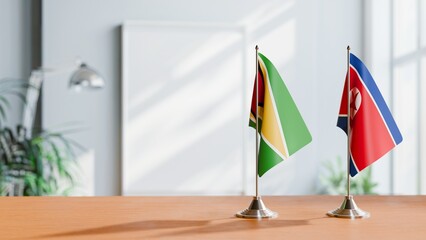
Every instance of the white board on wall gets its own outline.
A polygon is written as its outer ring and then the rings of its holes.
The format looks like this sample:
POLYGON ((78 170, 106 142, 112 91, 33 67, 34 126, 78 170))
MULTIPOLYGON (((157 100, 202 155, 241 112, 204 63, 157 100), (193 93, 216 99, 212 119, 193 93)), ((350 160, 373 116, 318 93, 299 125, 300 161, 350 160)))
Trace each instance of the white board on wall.
POLYGON ((126 22, 122 29, 122 195, 214 195, 239 194, 243 193, 244 177, 244 149, 243 129, 247 127, 247 107, 244 101, 245 77, 245 43, 243 28, 206 24, 135 22, 126 22))

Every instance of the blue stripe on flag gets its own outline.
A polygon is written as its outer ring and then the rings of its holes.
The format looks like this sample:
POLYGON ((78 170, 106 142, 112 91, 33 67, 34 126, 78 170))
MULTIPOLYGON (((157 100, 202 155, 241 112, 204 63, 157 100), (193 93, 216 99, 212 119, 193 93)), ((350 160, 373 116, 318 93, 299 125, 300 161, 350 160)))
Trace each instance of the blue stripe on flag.
POLYGON ((338 117, 337 126, 340 128, 346 133, 347 133, 347 116, 340 116, 338 117))
POLYGON ((390 111, 383 98, 379 90, 370 73, 361 60, 357 58, 354 54, 350 53, 350 63, 358 72, 362 80, 369 91, 380 111, 386 123, 386 124, 390 131, 395 143, 398 144, 402 141, 402 136, 392 116, 390 111))
POLYGON ((352 157, 351 156, 350 163, 350 173, 351 177, 354 177, 357 173, 358 175, 358 172, 355 167, 352 157))

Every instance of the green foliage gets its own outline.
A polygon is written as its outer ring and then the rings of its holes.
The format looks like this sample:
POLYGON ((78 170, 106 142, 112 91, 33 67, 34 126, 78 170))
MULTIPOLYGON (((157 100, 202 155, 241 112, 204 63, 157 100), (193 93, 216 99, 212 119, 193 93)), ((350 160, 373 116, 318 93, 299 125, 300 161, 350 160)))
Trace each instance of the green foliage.
POLYGON ((15 131, 5 126, 4 122, 7 118, 7 110, 10 110, 9 96, 16 97, 26 104, 26 98, 25 91, 33 86, 23 81, 12 79, 2 79, 0 82, 0 195, 17 196, 67 195, 76 183, 71 169, 76 166, 74 148, 83 148, 72 140, 66 137, 65 133, 73 132, 76 130, 64 130, 59 132, 45 131, 41 131, 36 136, 29 137, 25 128, 19 125, 17 126, 15 131))
POLYGON ((63 195, 61 186, 73 187, 75 183, 70 166, 76 164, 75 160, 74 148, 79 146, 70 139, 66 138, 63 134, 56 132, 43 131, 37 135, 31 138, 27 138, 23 127, 18 126, 15 132, 8 128, 4 128, 0 130, 0 184, 1 195, 16 195, 31 196, 54 195, 63 195))
MULTIPOLYGON (((321 185, 322 185, 320 193, 327 194, 338 195, 342 195, 346 194, 347 184, 347 175, 346 162, 339 157, 338 157, 336 161, 329 161, 324 164, 325 174, 321 175, 320 178, 321 185)), ((359 173, 353 178, 351 178, 351 194, 359 195, 368 194, 376 194, 375 189, 378 184, 372 181, 372 168, 368 166, 368 168, 359 173)))

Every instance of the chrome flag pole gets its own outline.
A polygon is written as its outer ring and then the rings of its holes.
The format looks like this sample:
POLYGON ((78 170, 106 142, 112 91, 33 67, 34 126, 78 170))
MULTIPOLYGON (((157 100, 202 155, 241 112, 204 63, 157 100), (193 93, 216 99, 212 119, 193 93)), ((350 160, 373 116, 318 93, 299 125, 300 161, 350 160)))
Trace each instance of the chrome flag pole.
MULTIPOLYGON (((347 218, 355 219, 356 218, 367 218, 371 215, 369 213, 362 210, 357 206, 354 200, 352 195, 350 193, 350 176, 351 148, 351 127, 350 123, 351 119, 351 91, 350 84, 351 80, 350 75, 350 46, 347 46, 347 90, 346 88, 347 94, 347 193, 343 202, 340 207, 334 210, 327 212, 327 215, 332 217, 347 218)), ((356 101, 353 98, 352 101, 356 101)))
POLYGON ((255 115, 256 121, 256 191, 250 206, 246 209, 237 213, 235 217, 244 218, 255 218, 259 219, 264 218, 274 218, 278 216, 278 214, 268 209, 263 202, 259 194, 258 187, 259 176, 258 172, 259 166, 259 128, 258 119, 259 121, 258 112, 259 95, 258 72, 259 65, 258 58, 258 50, 259 48, 257 44, 255 47, 256 53, 256 74, 255 79, 256 85, 255 83, 256 93, 256 117, 255 115))
POLYGON ((256 185, 255 183, 256 188, 255 197, 258 198, 259 198, 258 189, 258 183, 259 177, 258 173, 259 159, 258 155, 259 153, 259 127, 258 120, 259 120, 258 113, 259 95, 258 72, 258 49, 259 49, 258 45, 255 46, 256 60, 256 73, 255 77, 256 85, 256 128, 256 135, 255 133, 256 139, 256 170, 255 174, 256 178, 256 185))

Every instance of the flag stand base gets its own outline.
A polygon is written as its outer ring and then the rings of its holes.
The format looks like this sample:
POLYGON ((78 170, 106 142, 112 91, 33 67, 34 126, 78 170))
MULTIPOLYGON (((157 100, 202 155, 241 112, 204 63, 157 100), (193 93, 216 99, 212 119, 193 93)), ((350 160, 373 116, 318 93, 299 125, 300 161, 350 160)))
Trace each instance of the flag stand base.
POLYGON ((371 216, 368 212, 364 211, 359 208, 358 207, 355 202, 352 195, 348 195, 350 196, 345 196, 345 198, 340 208, 327 212, 327 215, 331 217, 346 218, 354 219, 359 218, 367 218, 371 216))
POLYGON ((256 197, 253 197, 253 199, 249 207, 246 209, 237 213, 235 217, 244 218, 254 218, 258 219, 267 218, 274 218, 278 216, 278 214, 268 209, 263 202, 260 196, 256 197))

